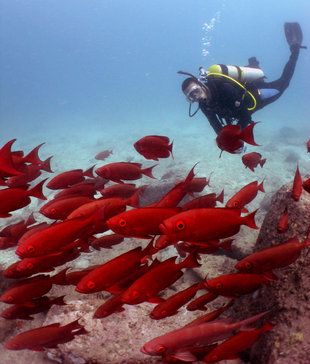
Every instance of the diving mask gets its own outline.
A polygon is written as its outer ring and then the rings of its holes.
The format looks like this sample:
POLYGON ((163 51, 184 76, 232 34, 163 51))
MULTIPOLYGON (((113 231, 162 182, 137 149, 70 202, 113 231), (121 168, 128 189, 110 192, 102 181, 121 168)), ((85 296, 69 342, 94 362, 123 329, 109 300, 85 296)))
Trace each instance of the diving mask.
POLYGON ((185 93, 187 99, 190 103, 199 102, 201 99, 204 93, 202 88, 201 86, 197 84, 193 84, 185 93))

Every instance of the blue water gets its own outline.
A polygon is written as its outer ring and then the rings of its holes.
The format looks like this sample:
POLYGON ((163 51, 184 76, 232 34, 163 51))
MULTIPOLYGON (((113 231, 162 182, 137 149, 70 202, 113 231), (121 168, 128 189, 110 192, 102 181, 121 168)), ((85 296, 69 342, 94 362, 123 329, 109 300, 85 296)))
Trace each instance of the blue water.
MULTIPOLYGON (((70 133, 92 133, 96 136, 106 135, 112 130, 137 130, 160 134, 164 127, 186 134, 187 127, 194 123, 202 124, 207 122, 201 113, 193 120, 187 117, 188 107, 180 88, 184 78, 176 73, 180 69, 197 74, 199 65, 207 66, 216 63, 245 65, 249 57, 256 55, 269 81, 279 77, 289 56, 289 50, 284 36, 283 25, 284 21, 299 21, 304 32, 304 44, 310 46, 310 28, 309 21, 310 5, 308 0, 282 1, 208 0, 158 0, 154 1, 134 0, 65 0, 0 0, 1 88, 0 92, 1 144, 16 137, 20 140, 31 135, 33 140, 37 134, 38 143, 60 136, 70 139, 70 133)), ((309 130, 309 90, 310 86, 309 69, 310 49, 301 51, 295 74, 289 88, 279 100, 253 116, 253 120, 264 120, 264 127, 290 125, 299 130, 309 130)))

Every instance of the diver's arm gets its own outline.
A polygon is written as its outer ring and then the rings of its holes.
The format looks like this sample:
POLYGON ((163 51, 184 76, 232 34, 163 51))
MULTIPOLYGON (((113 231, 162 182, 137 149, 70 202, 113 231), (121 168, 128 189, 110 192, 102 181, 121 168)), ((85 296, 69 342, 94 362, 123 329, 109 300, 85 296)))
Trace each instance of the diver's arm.
POLYGON ((214 112, 209 109, 208 108, 206 104, 202 102, 200 102, 199 105, 201 110, 207 118, 210 124, 214 130, 217 135, 218 135, 222 128, 222 125, 218 117, 214 112))
POLYGON ((238 123, 241 127, 243 129, 247 126, 253 122, 251 116, 251 115, 247 108, 245 104, 242 103, 240 106, 238 118, 238 123))

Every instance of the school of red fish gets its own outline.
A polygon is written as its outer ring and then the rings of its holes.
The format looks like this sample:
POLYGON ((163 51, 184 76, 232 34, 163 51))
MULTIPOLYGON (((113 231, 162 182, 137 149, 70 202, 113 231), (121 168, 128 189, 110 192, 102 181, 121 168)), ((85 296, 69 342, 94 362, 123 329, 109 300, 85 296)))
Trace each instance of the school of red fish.
MULTIPOLYGON (((249 255, 236 264, 236 272, 201 281, 165 299, 160 296, 161 292, 176 282, 183 274, 183 268, 193 269, 200 266, 199 260, 200 254, 211 254, 220 249, 231 250, 232 236, 238 233, 242 225, 256 230, 255 211, 249 212, 246 207, 260 192, 264 192, 263 182, 254 181, 244 186, 233 196, 228 199, 224 207, 217 207, 217 202, 224 203, 224 191, 218 195, 211 193, 194 198, 192 193, 200 193, 209 182, 208 178, 196 178, 194 172, 195 164, 184 179, 178 182, 159 200, 149 205, 141 207, 139 201, 147 186, 127 182, 140 180, 143 175, 153 179, 153 169, 157 164, 144 169, 140 163, 122 162, 104 164, 93 172, 94 166, 85 171, 78 169, 63 172, 33 185, 29 185, 43 173, 52 173, 49 156, 44 162, 39 157, 39 150, 44 143, 39 145, 27 154, 20 150, 12 151, 14 140, 10 140, 0 150, 0 218, 4 219, 31 203, 31 197, 47 200, 42 191, 44 183, 46 188, 57 191, 53 198, 42 206, 38 211, 53 222, 36 223, 32 213, 27 219, 4 227, 0 232, 0 249, 16 248, 17 261, 1 273, 7 278, 18 279, 0 296, 0 301, 10 305, 0 315, 6 319, 33 319, 32 315, 46 311, 53 305, 65 305, 64 296, 53 298, 45 296, 53 285, 75 285, 78 293, 85 294, 106 291, 112 296, 95 311, 93 317, 99 319, 125 310, 125 305, 134 305, 147 301, 156 304, 149 317, 156 320, 177 314, 179 308, 187 304, 187 310, 206 310, 205 305, 220 296, 228 297, 232 300, 220 309, 203 315, 184 326, 155 338, 143 345, 140 350, 144 354, 162 357, 162 361, 177 363, 198 361, 211 363, 234 358, 255 343, 261 334, 272 329, 274 325, 265 318, 269 312, 262 312, 238 322, 231 318, 216 320, 240 295, 252 293, 263 284, 268 285, 277 278, 274 270, 291 265, 299 256, 301 251, 310 246, 308 236, 302 243, 296 238, 249 255), (81 253, 112 247, 123 242, 126 237, 149 239, 147 246, 134 248, 102 264, 71 272, 66 268, 53 275, 43 274, 79 257, 81 253), (177 255, 160 262, 156 257, 156 252, 173 244, 183 261, 177 263, 177 255), (258 329, 253 324, 262 318, 266 321, 258 329), (188 202, 182 203, 184 196, 191 196, 188 202), (204 292, 194 299, 198 291, 204 292), (114 233, 95 236, 110 231, 114 233)), ((16 350, 26 349, 40 351, 71 341, 78 335, 88 335, 85 329, 77 320, 63 326, 57 323, 23 332, 5 342, 7 349, 16 350)), ((146 159, 158 161, 162 158, 172 157, 173 144, 167 136, 148 135, 135 142, 133 148, 146 159)), ((223 128, 215 141, 222 152, 234 153, 245 142, 256 146, 253 136, 254 122, 242 131, 240 127, 231 125, 223 128)), ((303 181, 297 165, 291 195, 293 200, 298 201, 303 189, 310 194, 310 178, 303 181)), ((259 164, 262 168, 266 160, 257 152, 242 155, 244 166, 253 171, 259 164)), ((289 217, 286 209, 278 223, 278 234, 284 233, 288 225, 289 217)), ((102 161, 110 156, 112 150, 104 150, 94 157, 102 161)), ((308 140, 307 153, 310 148, 308 140)))

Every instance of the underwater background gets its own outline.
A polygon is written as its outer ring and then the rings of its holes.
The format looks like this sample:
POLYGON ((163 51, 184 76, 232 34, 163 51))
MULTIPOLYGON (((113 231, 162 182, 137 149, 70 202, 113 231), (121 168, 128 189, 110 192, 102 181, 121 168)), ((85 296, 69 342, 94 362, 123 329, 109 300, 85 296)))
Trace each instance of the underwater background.
MULTIPOLYGON (((192 119, 187 116, 188 106, 180 87, 184 77, 177 74, 178 69, 197 74, 199 65, 207 68, 214 63, 246 65, 249 57, 256 56, 269 81, 278 78, 289 56, 289 49, 284 36, 283 25, 287 20, 300 22, 304 36, 304 43, 309 45, 309 19, 310 3, 305 0, 288 1, 272 0, 251 1, 243 0, 207 1, 163 0, 151 1, 133 0, 93 1, 73 0, 62 1, 48 0, 0 0, 1 81, 0 98, 1 131, 0 136, 2 144, 11 138, 24 139, 30 134, 47 143, 52 139, 65 135, 68 144, 73 137, 77 142, 80 136, 92 138, 104 137, 109 133, 115 137, 124 130, 143 130, 147 133, 160 134, 163 127, 170 129, 172 133, 186 134, 191 127, 197 130, 209 123, 201 113, 192 119)), ((255 121, 260 120, 264 122, 263 128, 273 130, 285 125, 300 129, 309 128, 309 51, 301 50, 297 66, 291 84, 278 101, 252 116, 255 121)), ((205 132, 205 139, 215 137, 209 125, 205 132)))

